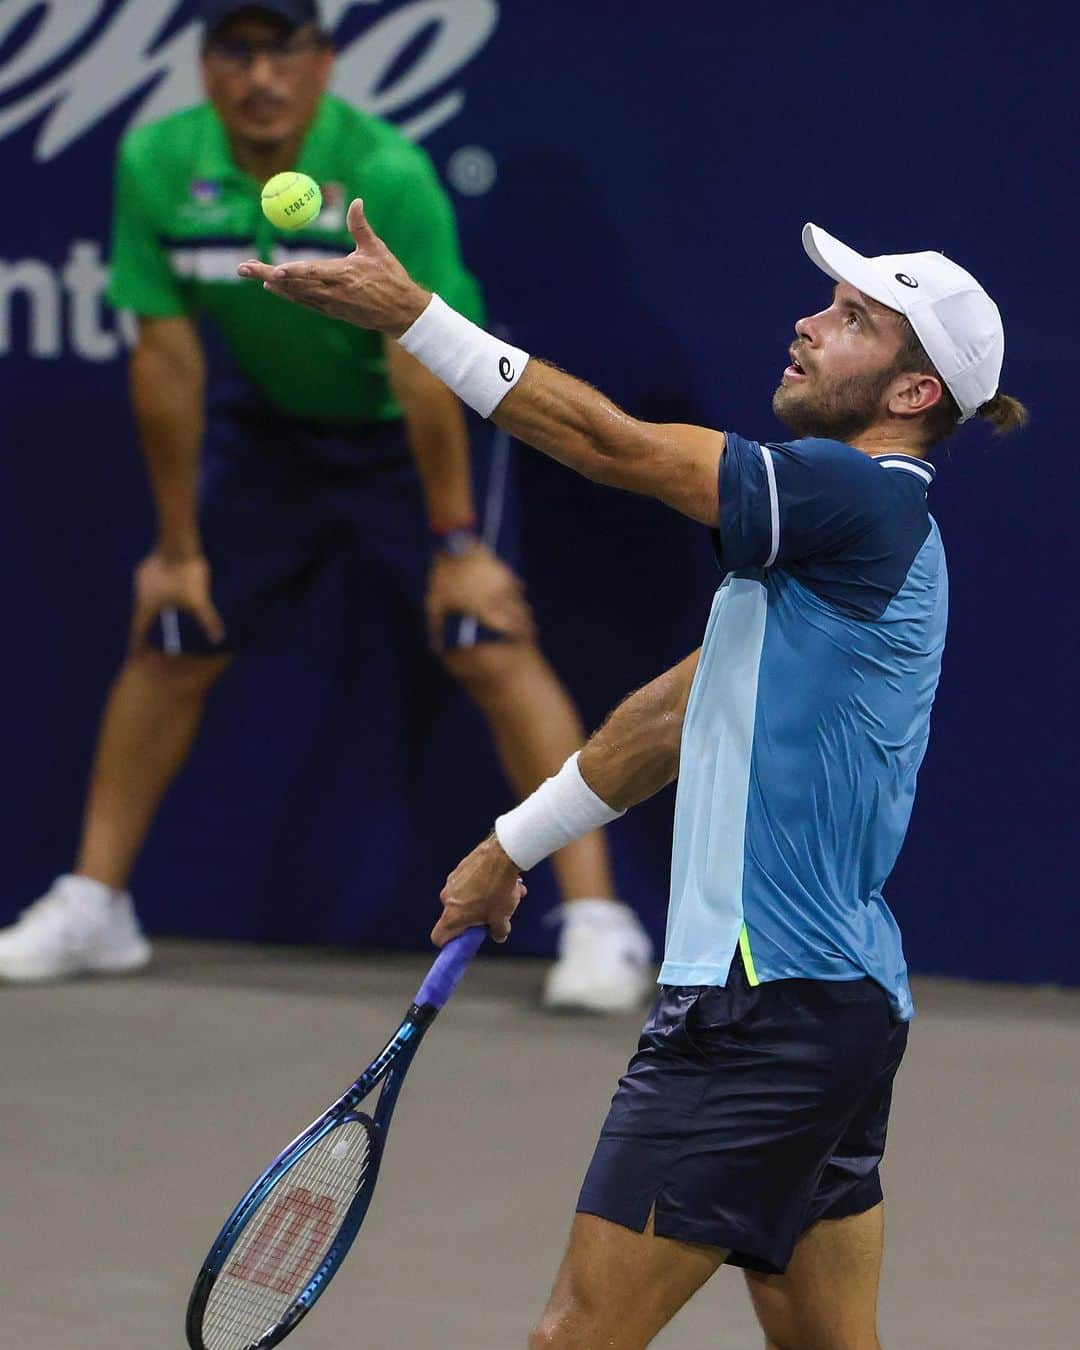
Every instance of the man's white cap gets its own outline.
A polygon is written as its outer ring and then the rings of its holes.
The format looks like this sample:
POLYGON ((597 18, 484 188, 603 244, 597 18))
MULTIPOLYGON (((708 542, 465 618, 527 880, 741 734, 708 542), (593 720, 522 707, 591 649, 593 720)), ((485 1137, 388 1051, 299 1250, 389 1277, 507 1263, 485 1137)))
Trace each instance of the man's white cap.
POLYGON ((812 261, 834 280, 845 282, 880 303, 906 316, 935 368, 956 401, 964 422, 997 393, 1004 354, 1004 330, 997 306, 971 274, 939 252, 930 251, 866 258, 813 223, 805 224, 802 236, 803 247, 812 261))

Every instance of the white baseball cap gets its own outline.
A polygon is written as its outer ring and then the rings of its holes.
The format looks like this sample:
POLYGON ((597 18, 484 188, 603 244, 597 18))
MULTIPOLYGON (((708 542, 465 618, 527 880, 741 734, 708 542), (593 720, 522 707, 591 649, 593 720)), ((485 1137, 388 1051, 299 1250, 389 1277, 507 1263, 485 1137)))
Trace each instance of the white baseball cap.
POLYGON ((997 393, 1004 354, 1004 331, 998 307, 972 275, 941 253, 932 251, 866 258, 813 223, 804 225, 802 244, 809 258, 832 279, 845 282, 884 305, 903 314, 908 319, 935 368, 956 401, 964 422, 997 393))

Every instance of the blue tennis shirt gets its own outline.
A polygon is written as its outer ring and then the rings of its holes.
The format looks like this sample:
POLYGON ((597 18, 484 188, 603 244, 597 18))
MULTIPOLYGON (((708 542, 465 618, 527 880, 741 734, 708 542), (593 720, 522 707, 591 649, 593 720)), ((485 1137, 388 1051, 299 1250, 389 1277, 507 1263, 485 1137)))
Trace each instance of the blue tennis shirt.
POLYGON ((925 498, 935 470, 923 460, 901 455, 868 456, 840 442, 818 439, 764 445, 729 433, 720 471, 720 519, 714 542, 725 577, 715 596, 684 721, 673 844, 671 896, 661 984, 723 985, 737 943, 752 983, 795 977, 829 980, 873 979, 886 990, 896 1017, 910 1019, 913 1009, 899 930, 882 894, 907 830, 939 675, 947 621, 947 575, 941 539, 925 498))

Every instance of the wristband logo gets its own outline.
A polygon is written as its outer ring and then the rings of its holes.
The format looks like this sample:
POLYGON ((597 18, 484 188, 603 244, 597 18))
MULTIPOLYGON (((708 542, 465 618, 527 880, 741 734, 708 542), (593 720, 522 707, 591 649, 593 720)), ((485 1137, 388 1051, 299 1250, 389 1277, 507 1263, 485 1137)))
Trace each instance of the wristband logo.
POLYGON ((499 373, 503 380, 508 383, 512 382, 515 376, 515 369, 509 358, 504 355, 499 362, 499 373))

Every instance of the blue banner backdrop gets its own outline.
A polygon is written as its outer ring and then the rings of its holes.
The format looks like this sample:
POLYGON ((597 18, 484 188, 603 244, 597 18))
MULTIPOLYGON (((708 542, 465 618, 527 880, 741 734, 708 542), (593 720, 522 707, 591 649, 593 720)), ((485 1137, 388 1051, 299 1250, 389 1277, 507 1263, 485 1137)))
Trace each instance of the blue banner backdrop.
MULTIPOLYGON (((1073 62, 1040 4, 1015 7, 999 26, 984 5, 946 4, 918 22, 858 0, 734 7, 704 0, 664 6, 600 0, 494 4, 494 0, 339 0, 324 7, 340 42, 337 90, 421 139, 453 189, 468 257, 519 343, 588 378, 644 416, 695 419, 762 437, 779 434, 768 408, 795 318, 821 306, 828 287, 800 253, 799 226, 812 218, 867 251, 942 247, 984 279, 1007 318, 1006 386, 1033 407, 1031 432, 1005 445, 972 430, 942 456, 933 504, 949 550, 953 588, 951 640, 910 839, 889 889, 915 970, 1036 981, 1080 981, 1080 926, 1068 853, 1076 797, 1075 628, 1070 582, 1075 464, 1066 399, 1072 357, 1074 220, 1059 199, 1075 127, 1073 62)), ((0 10, 0 145, 8 203, 0 249, 0 350, 4 356, 1 527, 6 550, 4 704, 8 806, 2 819, 1 921, 70 864, 100 703, 124 643, 131 566, 150 541, 151 514, 122 384, 126 331, 101 304, 112 157, 122 130, 197 99, 197 36, 188 5, 169 0, 6 0, 0 10)), ((214 697, 203 741, 167 802, 134 880, 141 911, 153 932, 409 945, 424 941, 441 878, 507 800, 479 719, 437 673, 380 595, 348 596, 337 577, 315 599, 290 650, 240 664, 214 697)), ((618 697, 697 645, 716 578, 705 533, 654 505, 593 487, 522 448, 528 579, 548 650, 594 724, 618 697)), ((621 889, 662 933, 672 797, 666 793, 614 829, 621 889)), ((551 950, 540 916, 553 897, 549 878, 537 876, 513 949, 551 950)))

